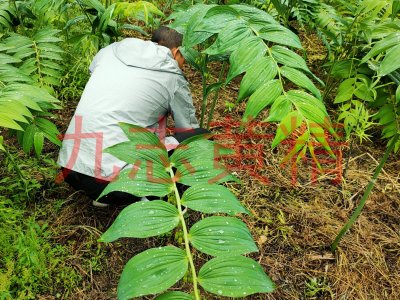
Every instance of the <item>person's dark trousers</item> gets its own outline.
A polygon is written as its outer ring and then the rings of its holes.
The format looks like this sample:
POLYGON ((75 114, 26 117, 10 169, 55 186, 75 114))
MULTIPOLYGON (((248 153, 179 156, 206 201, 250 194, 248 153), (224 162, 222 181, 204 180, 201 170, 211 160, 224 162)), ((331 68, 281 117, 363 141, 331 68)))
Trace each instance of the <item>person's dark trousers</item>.
MULTIPOLYGON (((109 181, 100 180, 90 176, 73 171, 68 169, 62 168, 62 172, 64 176, 64 181, 70 185, 76 190, 81 190, 85 192, 87 196, 94 200, 96 200, 109 183, 109 181)), ((141 199, 128 193, 115 191, 104 196, 96 201, 106 204, 119 205, 125 205, 133 203, 141 199)), ((207 130, 202 128, 196 128, 183 132, 175 134, 174 138, 180 143, 187 139, 197 135, 211 133, 207 130)), ((151 200, 154 199, 159 199, 156 197, 146 197, 151 200)))

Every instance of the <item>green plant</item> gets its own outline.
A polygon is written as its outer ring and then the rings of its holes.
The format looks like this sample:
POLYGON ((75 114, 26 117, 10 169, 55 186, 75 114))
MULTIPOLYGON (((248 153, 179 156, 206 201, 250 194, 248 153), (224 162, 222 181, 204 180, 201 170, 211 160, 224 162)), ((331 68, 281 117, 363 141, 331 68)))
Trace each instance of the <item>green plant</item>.
POLYGON ((111 43, 116 41, 122 34, 121 30, 133 30, 145 35, 148 35, 141 27, 130 23, 134 20, 143 22, 145 24, 152 24, 154 19, 153 15, 163 16, 163 13, 152 3, 144 1, 129 2, 117 1, 104 1, 104 4, 97 0, 77 0, 83 14, 76 16, 68 21, 64 28, 68 33, 73 25, 75 25, 83 21, 87 21, 89 25, 89 30, 82 30, 82 25, 78 32, 70 34, 70 41, 77 49, 81 49, 82 54, 92 56, 101 48, 106 46, 111 43))
POLYGON ((317 278, 313 277, 315 278, 310 278, 308 282, 306 282, 306 290, 305 292, 306 296, 311 297, 308 299, 321 299, 321 297, 325 300, 324 295, 328 294, 330 297, 330 299, 335 299, 335 296, 325 277, 323 278, 317 278))
MULTIPOLYGON (((308 76, 322 83, 308 68, 304 59, 290 48, 303 49, 297 35, 281 25, 265 12, 250 6, 242 5, 233 5, 225 6, 199 4, 189 8, 188 10, 174 13, 170 18, 176 20, 169 26, 184 34, 183 45, 184 53, 195 54, 187 60, 202 72, 204 82, 207 74, 204 67, 211 58, 222 59, 229 56, 230 67, 224 84, 227 84, 240 74, 245 73, 241 82, 238 97, 238 102, 249 97, 243 119, 244 123, 252 121, 265 107, 270 107, 269 115, 266 121, 280 122, 275 138, 271 144, 274 148, 290 135, 297 135, 296 145, 284 160, 288 160, 297 154, 299 159, 305 155, 308 150, 319 167, 317 159, 314 154, 313 141, 317 141, 334 156, 325 137, 324 131, 335 134, 322 99, 320 92, 308 76), (301 89, 290 90, 285 83, 290 82, 301 89)), ((221 79, 217 83, 207 86, 203 84, 203 99, 202 117, 205 111, 207 95, 212 91, 221 87, 221 79)))
MULTIPOLYGON (((16 131, 17 136, 25 152, 29 153, 33 147, 38 156, 42 151, 45 137, 58 146, 60 143, 57 137, 59 133, 55 125, 45 117, 53 117, 49 110, 59 108, 57 99, 52 96, 55 87, 59 86, 62 69, 62 63, 64 51, 58 44, 63 40, 57 36, 59 31, 55 29, 45 28, 25 28, 26 22, 13 23, 22 33, 7 33, 0 38, 0 127, 5 127, 16 131)), ((35 3, 30 3, 34 12, 39 16, 39 3, 44 4, 42 0, 35 3)), ((14 2, 16 10, 26 11, 21 8, 23 4, 14 2)), ((32 18, 38 18, 32 12, 32 18)), ((43 11, 50 7, 44 6, 43 11)), ((22 15, 19 15, 18 19, 22 19, 22 15)), ((12 7, 10 0, 9 6, 12 7)))
POLYGON ((199 284, 207 291, 220 296, 241 297, 260 292, 272 292, 275 286, 258 263, 241 255, 258 251, 256 246, 248 229, 242 221, 232 216, 238 213, 248 213, 231 192, 219 183, 235 179, 217 159, 227 152, 224 148, 202 136, 190 139, 179 145, 169 158, 165 147, 155 135, 146 129, 121 122, 120 126, 130 141, 112 146, 105 151, 133 165, 132 169, 122 170, 118 179, 107 186, 100 197, 115 190, 128 192, 137 196, 151 195, 161 197, 174 193, 176 201, 175 205, 161 200, 134 203, 123 210, 112 225, 101 237, 101 242, 111 242, 122 237, 144 238, 164 234, 180 224, 185 250, 172 246, 149 249, 133 257, 124 267, 118 287, 118 299, 125 299, 163 292, 180 280, 189 269, 193 288, 193 295, 180 292, 166 292, 155 299, 174 299, 178 296, 183 299, 200 299, 199 284), (231 217, 219 216, 207 217, 196 223, 189 230, 184 215, 187 208, 207 214, 214 213, 225 213, 231 217), (195 250, 215 257, 203 265, 198 274, 193 259, 195 250), (178 190, 177 183, 190 186, 181 196, 178 190))

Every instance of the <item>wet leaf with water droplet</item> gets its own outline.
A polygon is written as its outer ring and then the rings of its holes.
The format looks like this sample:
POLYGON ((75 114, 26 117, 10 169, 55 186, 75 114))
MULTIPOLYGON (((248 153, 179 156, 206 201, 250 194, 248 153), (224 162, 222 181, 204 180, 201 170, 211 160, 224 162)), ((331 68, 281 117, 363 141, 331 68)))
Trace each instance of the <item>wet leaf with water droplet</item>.
POLYGON ((169 246, 165 247, 149 249, 133 257, 125 266, 120 279, 117 291, 119 300, 123 300, 150 294, 156 294, 164 291, 172 286, 183 277, 187 270, 188 266, 188 262, 185 251, 173 246, 169 246))
POLYGON ((189 239, 194 247, 204 253, 215 256, 225 255, 224 256, 244 254, 252 252, 258 252, 258 249, 254 242, 250 232, 245 224, 239 219, 230 217, 215 216, 209 217, 202 220, 193 225, 189 233, 189 239))
POLYGON ((217 257, 204 264, 199 273, 198 279, 200 284, 205 290, 215 294, 230 297, 242 297, 245 295, 250 295, 256 293, 262 293, 271 292, 275 289, 275 285, 271 280, 264 272, 261 266, 253 260, 249 258, 241 256, 230 256, 228 257, 217 257))

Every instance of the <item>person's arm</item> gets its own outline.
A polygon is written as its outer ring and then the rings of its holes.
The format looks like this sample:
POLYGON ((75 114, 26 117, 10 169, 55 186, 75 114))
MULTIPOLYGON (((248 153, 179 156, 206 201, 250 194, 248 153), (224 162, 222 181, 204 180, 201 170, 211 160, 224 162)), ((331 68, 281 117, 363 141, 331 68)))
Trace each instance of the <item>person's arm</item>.
POLYGON ((198 122, 195 115, 195 110, 190 90, 187 82, 182 76, 178 77, 173 97, 171 101, 170 106, 172 114, 175 124, 175 133, 186 131, 194 128, 198 128, 199 126, 198 122))

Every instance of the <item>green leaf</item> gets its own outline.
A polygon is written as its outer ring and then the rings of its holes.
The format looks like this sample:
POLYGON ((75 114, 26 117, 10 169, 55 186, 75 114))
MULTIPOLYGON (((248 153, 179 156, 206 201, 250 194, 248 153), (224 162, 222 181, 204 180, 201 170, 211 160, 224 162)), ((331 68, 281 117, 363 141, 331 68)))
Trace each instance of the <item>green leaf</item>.
POLYGON ((244 76, 241 82, 239 90, 238 102, 254 93, 258 88, 267 82, 275 78, 277 74, 277 67, 275 61, 270 57, 261 57, 250 67, 244 76))
POLYGON ((159 235, 170 231, 178 225, 179 221, 179 213, 175 206, 161 200, 153 200, 155 201, 145 202, 141 201, 132 204, 122 210, 112 225, 101 237, 99 241, 104 242, 112 242, 122 237, 143 238, 159 235))
POLYGON ((36 155, 38 156, 42 153, 44 142, 44 136, 43 132, 35 132, 33 140, 33 143, 36 155))
POLYGON ((294 68, 298 69, 311 73, 311 72, 307 66, 306 63, 303 58, 294 52, 285 47, 281 47, 281 46, 276 45, 272 47, 271 46, 271 51, 272 55, 277 62, 283 65, 294 68))
POLYGON ((245 122, 250 121, 256 118, 261 111, 266 107, 270 105, 280 96, 282 92, 282 88, 280 80, 271 80, 262 85, 249 99, 247 103, 246 108, 242 121, 245 122))
POLYGON ((299 90, 290 90, 287 94, 288 98, 296 108, 303 116, 305 118, 318 124, 329 131, 330 133, 334 134, 334 131, 328 115, 325 107, 322 101, 316 98, 311 95, 299 90))
POLYGON ((189 233, 189 239, 192 245, 198 250, 204 253, 214 256, 225 256, 245 254, 253 252, 258 252, 258 249, 253 240, 253 238, 245 224, 239 219, 230 217, 214 216, 203 219, 192 226, 189 233))
POLYGON ((208 11, 211 7, 208 6, 206 9, 197 11, 190 19, 187 25, 184 36, 183 37, 183 44, 185 48, 190 48, 194 46, 203 42, 214 34, 214 33, 206 31, 196 31, 196 27, 200 24, 201 24, 204 18, 208 11))
POLYGON ((241 42, 236 50, 231 54, 230 59, 230 68, 227 76, 226 83, 229 83, 233 78, 246 71, 261 57, 263 57, 266 51, 266 46, 262 40, 258 37, 253 36, 248 38, 241 42))
POLYGON ((139 140, 141 144, 148 144, 153 145, 160 148, 165 149, 165 147, 161 142, 157 136, 148 129, 135 125, 122 122, 120 122, 119 125, 129 140, 130 140, 134 142, 139 140))
POLYGON ((269 112, 268 118, 265 120, 268 122, 279 122, 292 111, 293 107, 291 102, 288 99, 287 95, 281 95, 274 101, 269 112))
POLYGON ((176 291, 172 292, 167 292, 155 298, 154 300, 194 300, 193 296, 185 293, 183 292, 176 291))
POLYGON ((4 127, 13 129, 18 130, 23 130, 21 126, 12 119, 6 116, 5 114, 1 113, 0 114, 0 127, 4 127))
POLYGON ((251 30, 244 21, 237 21, 233 22, 220 31, 216 40, 209 48, 204 51, 204 53, 211 55, 221 54, 234 51, 242 41, 253 35, 251 30))
POLYGON ((185 185, 191 186, 199 184, 217 184, 230 181, 235 182, 241 182, 234 176, 233 176, 225 166, 217 161, 206 161, 199 159, 197 160, 193 160, 189 162, 178 165, 176 175, 174 180, 185 185))
POLYGON ((124 300, 151 294, 156 294, 164 291, 172 286, 183 277, 187 270, 188 266, 188 260, 185 251, 172 246, 156 248, 147 250, 133 257, 125 266, 119 282, 117 292, 119 300, 124 300))
POLYGON ((156 168, 167 168, 169 165, 168 155, 166 150, 157 147, 150 144, 144 144, 140 139, 136 140, 137 141, 132 140, 120 143, 107 148, 102 151, 108 153, 121 160, 130 164, 136 164, 137 160, 141 160, 143 164, 148 162, 152 162, 156 168))
POLYGON ((221 296, 232 297, 244 297, 256 293, 262 293, 271 292, 275 289, 275 285, 271 280, 264 272, 261 266, 256 262, 250 258, 239 256, 232 256, 230 257, 217 257, 207 262, 200 270, 198 279, 201 286, 207 291, 221 296))
POLYGON ((378 75, 380 76, 384 76, 394 71, 399 68, 400 68, 400 59, 399 61, 400 53, 400 44, 391 48, 386 54, 378 70, 378 75))
POLYGON ((180 51, 184 57, 186 61, 190 66, 194 67, 197 71, 201 72, 202 68, 201 64, 200 66, 201 57, 201 53, 196 50, 191 48, 179 47, 180 51))
POLYGON ((398 105, 400 105, 400 86, 398 86, 396 90, 396 100, 398 105))
POLYGON ((282 120, 276 132, 275 138, 274 139, 272 143, 272 148, 274 148, 291 134, 295 130, 300 127, 304 119, 302 115, 297 111, 293 111, 285 116, 282 120))
POLYGON ((237 21, 239 14, 235 9, 229 6, 221 5, 217 5, 219 6, 215 6, 208 10, 202 22, 196 27, 196 31, 199 31, 213 33, 217 33, 225 27, 232 21, 237 21))
POLYGON ((259 35, 262 38, 268 41, 269 41, 280 44, 297 48, 302 49, 302 46, 299 37, 294 33, 288 29, 280 25, 273 24, 269 24, 260 30, 259 35))
POLYGON ((322 100, 321 94, 312 81, 304 74, 300 71, 296 69, 291 68, 291 67, 284 66, 282 67, 281 68, 281 74, 288 79, 297 85, 308 90, 313 93, 314 96, 321 100, 322 100))
POLYGON ((165 172, 165 170, 155 169, 150 163, 145 166, 138 166, 128 167, 120 172, 117 179, 108 184, 99 197, 99 198, 114 191, 126 192, 139 197, 152 195, 155 196, 162 197, 170 193, 173 189, 173 184, 170 175, 165 172))
POLYGON ((0 136, 0 151, 4 151, 5 152, 6 151, 3 145, 3 136, 0 136))
POLYGON ((241 18, 245 19, 250 25, 253 28, 257 31, 261 30, 261 28, 265 27, 266 24, 279 24, 273 17, 264 11, 255 7, 251 5, 243 4, 236 4, 230 6, 239 12, 241 18))
POLYGON ((230 215, 234 215, 238 213, 243 213, 247 214, 249 213, 247 209, 243 207, 237 199, 235 195, 224 186, 213 184, 199 184, 191 187, 185 191, 182 197, 181 204, 191 209, 205 213, 226 213, 230 215))
POLYGON ((338 88, 334 103, 341 103, 349 100, 352 98, 355 88, 354 86, 356 81, 356 78, 348 78, 341 83, 338 88))
POLYGON ((399 45, 400 41, 400 32, 396 32, 389 35, 383 39, 377 42, 362 60, 361 63, 364 63, 369 59, 373 57, 394 46, 395 46, 399 45))

